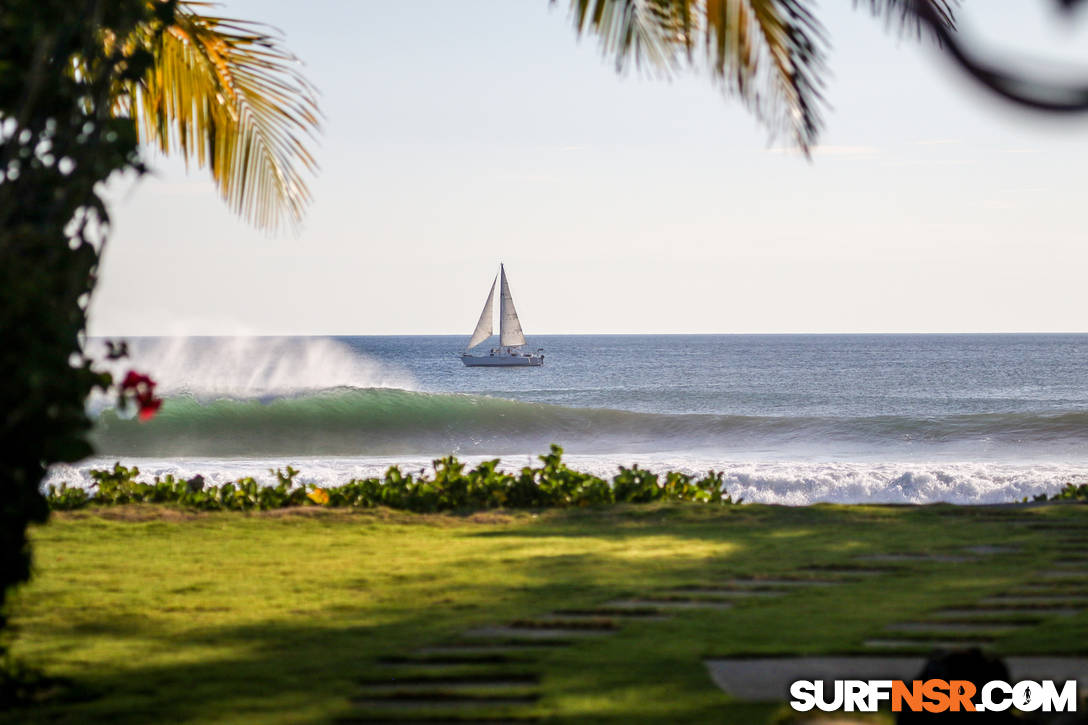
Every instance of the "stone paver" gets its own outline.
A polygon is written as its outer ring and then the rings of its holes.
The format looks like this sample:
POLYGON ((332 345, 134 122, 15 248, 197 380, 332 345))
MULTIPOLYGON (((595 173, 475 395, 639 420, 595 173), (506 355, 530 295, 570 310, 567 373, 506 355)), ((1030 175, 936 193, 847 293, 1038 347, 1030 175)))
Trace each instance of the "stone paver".
POLYGON ((591 610, 557 610, 553 613, 556 617, 569 615, 582 616, 615 617, 625 617, 633 619, 667 619, 670 615, 654 606, 635 607, 631 606, 599 606, 591 610))
POLYGON ((375 695, 361 695, 350 699, 351 704, 367 706, 368 709, 381 708, 404 710, 477 710, 481 708, 493 708, 497 705, 506 705, 529 704, 541 699, 540 693, 528 692, 521 695, 474 695, 470 692, 453 692, 441 690, 426 692, 405 692, 375 693, 375 695))
POLYGON ((802 571, 810 571, 815 573, 828 574, 834 574, 839 576, 848 577, 881 576, 896 573, 894 569, 871 568, 858 566, 818 565, 802 567, 802 571))
POLYGON ((445 655, 432 655, 424 653, 419 655, 407 655, 382 658, 377 663, 383 667, 397 671, 427 671, 460 670, 467 668, 490 666, 502 666, 515 667, 528 665, 535 661, 531 657, 500 653, 484 653, 477 656, 471 653, 460 654, 452 653, 445 655))
POLYGON ((859 561, 884 562, 923 562, 946 563, 963 563, 977 561, 977 557, 949 554, 934 554, 886 553, 884 554, 876 554, 860 555, 854 558, 859 561))
POLYGON ((1020 551, 1020 547, 1001 545, 975 545, 966 547, 965 546, 964 551, 980 555, 991 555, 1015 553, 1020 551))
POLYGON ((1024 623, 1020 622, 964 622, 942 621, 915 621, 893 623, 884 627, 885 631, 906 632, 925 632, 930 633, 947 632, 993 634, 997 634, 1035 625, 1031 622, 1024 623))
POLYGON ((1084 604, 1088 601, 1088 597, 1081 596, 1079 597, 1068 595, 1027 595, 1007 594, 988 597, 979 600, 984 604, 1034 605, 1047 605, 1083 608, 1084 604))
POLYGON ((689 586, 668 590, 659 591, 655 596, 666 598, 676 597, 683 598, 729 599, 758 598, 770 598, 784 596, 787 592, 781 590, 747 589, 708 586, 704 587, 689 586))
POLYGON ((952 608, 933 611, 930 615, 940 618, 950 618, 959 617, 975 619, 984 619, 990 617, 1003 617, 1021 615, 1039 618, 1054 616, 1067 616, 1077 614, 1080 610, 1076 608, 1050 607, 1018 608, 1013 607, 1005 608, 998 608, 990 606, 976 607, 952 608))
POLYGON ((416 682, 397 682, 385 684, 365 684, 361 686, 363 692, 362 697, 402 694, 417 694, 426 695, 435 691, 443 692, 480 695, 491 693, 511 694, 510 691, 521 693, 534 684, 515 678, 505 678, 497 676, 491 680, 467 681, 453 677, 416 682))
POLYGON ((967 647, 989 648, 993 641, 992 637, 980 637, 969 639, 944 639, 932 638, 928 639, 916 638, 901 638, 887 637, 867 639, 863 644, 866 648, 879 650, 890 649, 909 649, 919 651, 931 651, 937 649, 953 649, 967 647))
POLYGON ((842 585, 844 581, 840 579, 796 578, 735 578, 727 581, 726 586, 739 587, 766 588, 785 589, 842 585))
POLYGON ((391 719, 382 714, 364 714, 347 717, 337 717, 334 722, 338 725, 404 725, 408 723, 422 725, 525 725, 541 722, 539 717, 495 717, 476 715, 469 717, 444 717, 439 714, 433 714, 429 716, 402 716, 398 713, 396 717, 391 719))
POLYGON ((1043 579, 1061 579, 1084 584, 1088 582, 1088 571, 1082 572, 1064 570, 1052 571, 1041 571, 1037 576, 1043 579))
POLYGON ((607 604, 612 607, 630 607, 635 608, 652 607, 663 610, 715 609, 720 610, 730 609, 734 606, 734 602, 730 601, 708 599, 680 598, 662 599, 658 598, 639 598, 635 599, 616 600, 607 604))
POLYGON ((556 646, 556 643, 548 641, 543 642, 535 641, 530 641, 513 644, 498 642, 491 642, 486 641, 471 641, 422 647, 416 650, 416 654, 426 656, 474 656, 518 654, 534 651, 540 651, 545 648, 556 646))
POLYGON ((488 626, 472 629, 463 633, 464 637, 475 638, 494 639, 499 640, 505 644, 521 641, 542 640, 562 640, 566 642, 579 639, 604 636, 613 633, 608 629, 576 629, 557 625, 549 628, 538 627, 524 628, 512 626, 488 626))
POLYGON ((433 686, 485 684, 489 685, 499 681, 506 683, 517 683, 522 685, 539 683, 539 675, 529 672, 511 672, 505 669, 497 669, 493 667, 483 671, 460 672, 455 674, 448 673, 414 674, 395 673, 379 677, 361 679, 357 682, 364 687, 379 687, 429 685, 433 686))

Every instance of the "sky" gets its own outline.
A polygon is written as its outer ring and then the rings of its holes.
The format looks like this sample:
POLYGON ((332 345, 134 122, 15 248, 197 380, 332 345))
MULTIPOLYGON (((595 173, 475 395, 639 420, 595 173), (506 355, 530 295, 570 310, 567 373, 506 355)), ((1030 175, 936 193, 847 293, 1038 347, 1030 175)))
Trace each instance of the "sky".
MULTIPOLYGON (((320 93, 325 126, 315 148, 321 171, 311 184, 315 199, 298 234, 272 236, 249 228, 220 202, 206 172, 148 152, 154 174, 109 185, 113 226, 90 316, 91 335, 196 335, 470 334, 501 260, 505 264, 526 335, 616 333, 1088 332, 1088 233, 1084 199, 1088 149, 1088 116, 1044 117, 1010 107, 973 85, 932 46, 900 37, 850 0, 822 0, 814 5, 831 38, 825 128, 812 160, 807 162, 698 72, 664 80, 617 72, 591 38, 576 38, 565 0, 421 0, 417 1, 227 0, 219 13, 279 27, 320 93)), ((1055 58, 1066 68, 1088 69, 1088 16, 1059 17, 1048 2, 965 0, 962 32, 1004 58, 1055 58)))

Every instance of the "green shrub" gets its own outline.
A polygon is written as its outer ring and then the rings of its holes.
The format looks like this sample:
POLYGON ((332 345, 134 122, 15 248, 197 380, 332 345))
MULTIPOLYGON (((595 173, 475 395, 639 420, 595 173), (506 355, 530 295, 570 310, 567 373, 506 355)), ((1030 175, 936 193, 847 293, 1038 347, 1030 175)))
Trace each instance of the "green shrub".
POLYGON ((49 507, 53 510, 71 510, 85 507, 89 502, 89 496, 86 490, 76 487, 71 487, 62 482, 59 488, 49 485, 47 495, 49 507))
POLYGON ((1067 483, 1060 491, 1048 497, 1045 493, 1034 496, 1034 501, 1045 501, 1049 500, 1056 501, 1061 500, 1084 501, 1088 501, 1088 483, 1078 485, 1073 483, 1067 483))
POLYGON ((91 493, 62 483, 59 487, 49 485, 46 497, 52 510, 68 510, 91 505, 113 505, 133 503, 168 503, 201 510, 264 510, 297 506, 316 506, 366 508, 380 506, 417 512, 430 512, 506 508, 519 509, 676 501, 718 504, 738 503, 724 490, 722 474, 711 471, 702 479, 676 472, 666 473, 663 482, 652 472, 634 466, 621 468, 611 481, 569 468, 562 460, 562 448, 553 444, 548 454, 540 456, 541 468, 525 467, 516 475, 498 471, 499 459, 485 460, 469 471, 454 455, 434 460, 432 478, 421 471, 418 478, 392 465, 381 478, 354 479, 340 486, 322 487, 294 482, 300 472, 291 467, 271 471, 277 483, 265 487, 249 476, 217 486, 206 486, 201 475, 182 481, 170 475, 146 483, 138 480, 140 470, 116 463, 112 469, 92 469, 91 493))
POLYGON ((637 463, 630 469, 620 466, 620 472, 613 478, 613 489, 615 500, 619 502, 642 503, 647 503, 659 500, 665 495, 665 488, 658 485, 658 476, 649 471, 639 469, 637 463))

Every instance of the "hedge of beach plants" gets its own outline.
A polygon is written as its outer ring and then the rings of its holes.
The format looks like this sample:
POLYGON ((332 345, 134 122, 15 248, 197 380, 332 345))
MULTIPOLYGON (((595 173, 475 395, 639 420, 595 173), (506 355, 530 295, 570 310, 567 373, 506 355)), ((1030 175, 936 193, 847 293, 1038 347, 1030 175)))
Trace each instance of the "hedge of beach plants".
POLYGON ((1088 483, 1082 484, 1067 483, 1062 489, 1048 497, 1045 493, 1034 496, 1034 501, 1079 501, 1088 502, 1088 483))
POLYGON ((702 478, 674 471, 660 475, 636 466, 621 468, 610 480, 569 468, 562 460, 562 448, 553 444, 549 453, 539 457, 542 466, 526 466, 515 474, 499 470, 499 459, 485 460, 472 469, 452 455, 433 461, 433 472, 414 474, 392 465, 381 477, 354 479, 337 487, 297 483, 298 471, 290 466, 272 471, 277 482, 264 486, 250 476, 216 486, 206 484, 202 475, 183 480, 169 475, 147 482, 139 480, 140 469, 117 464, 111 469, 91 470, 92 484, 87 488, 63 484, 47 487, 47 499, 52 510, 70 510, 86 507, 141 503, 171 504, 201 510, 262 510, 301 506, 370 508, 380 506, 417 512, 430 512, 503 508, 527 509, 668 501, 681 501, 721 505, 739 503, 724 490, 721 472, 709 471, 702 478))

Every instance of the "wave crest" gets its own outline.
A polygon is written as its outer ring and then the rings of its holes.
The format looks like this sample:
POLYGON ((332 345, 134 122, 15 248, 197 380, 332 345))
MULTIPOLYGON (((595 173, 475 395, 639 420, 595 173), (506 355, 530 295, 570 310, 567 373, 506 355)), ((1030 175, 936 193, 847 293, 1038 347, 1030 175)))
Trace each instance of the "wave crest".
POLYGON ((910 459, 943 452, 994 458, 1013 451, 1019 456, 1032 451, 1082 459, 1088 437, 1088 412, 967 415, 927 418, 896 416, 860 418, 751 416, 695 414, 655 414, 605 409, 575 408, 474 395, 425 393, 392 388, 342 388, 286 397, 205 399, 189 394, 171 397, 151 423, 137 423, 109 410, 101 411, 94 435, 96 446, 104 455, 193 456, 359 455, 472 453, 505 454, 546 450, 551 442, 562 444, 572 453, 625 453, 655 451, 709 451, 743 453, 746 457, 770 452, 773 457, 835 453, 909 454, 910 459))

